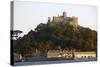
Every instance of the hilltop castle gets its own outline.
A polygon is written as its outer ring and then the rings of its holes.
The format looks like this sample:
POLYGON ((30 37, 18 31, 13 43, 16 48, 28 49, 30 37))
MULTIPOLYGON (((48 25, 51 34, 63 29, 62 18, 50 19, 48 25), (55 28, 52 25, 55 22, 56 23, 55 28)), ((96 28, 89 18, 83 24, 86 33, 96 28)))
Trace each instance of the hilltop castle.
POLYGON ((74 30, 77 30, 78 24, 78 18, 76 17, 68 17, 66 11, 65 13, 64 11, 62 16, 53 16, 53 17, 52 21, 50 17, 48 17, 48 23, 53 24, 59 24, 59 23, 63 24, 67 24, 72 25, 74 30))

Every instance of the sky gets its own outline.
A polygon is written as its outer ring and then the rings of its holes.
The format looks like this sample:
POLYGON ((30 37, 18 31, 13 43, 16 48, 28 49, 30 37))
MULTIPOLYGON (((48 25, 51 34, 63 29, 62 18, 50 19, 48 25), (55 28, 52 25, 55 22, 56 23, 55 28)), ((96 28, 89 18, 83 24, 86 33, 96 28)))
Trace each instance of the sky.
POLYGON ((98 12, 97 6, 89 5, 83 5, 71 4, 67 4, 51 3, 40 2, 24 1, 15 1, 14 4, 14 30, 19 30, 23 31, 23 34, 27 34, 30 30, 34 30, 37 26, 38 24, 43 23, 47 23, 48 17, 52 17, 51 18, 54 16, 63 15, 61 14, 65 11, 67 12, 67 16, 71 17, 74 16, 78 17, 78 23, 79 25, 84 27, 88 27, 93 30, 97 30, 98 17, 98 13, 97 10, 98 12))

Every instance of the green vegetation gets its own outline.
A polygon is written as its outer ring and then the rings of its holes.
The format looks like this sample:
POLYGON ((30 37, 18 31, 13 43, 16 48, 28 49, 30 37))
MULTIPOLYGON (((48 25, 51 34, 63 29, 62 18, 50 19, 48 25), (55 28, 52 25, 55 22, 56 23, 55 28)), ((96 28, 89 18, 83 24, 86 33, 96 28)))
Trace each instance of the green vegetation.
POLYGON ((37 50, 46 51, 54 49, 56 50, 57 49, 71 49, 73 48, 79 51, 96 51, 97 49, 97 32, 88 28, 85 28, 81 26, 78 26, 78 29, 75 31, 74 32, 73 27, 67 24, 54 24, 52 25, 47 23, 47 24, 40 23, 33 32, 32 29, 28 34, 23 36, 24 37, 21 37, 16 40, 12 39, 13 44, 14 52, 19 53, 21 53, 23 55, 26 53, 31 53, 33 51, 37 50))

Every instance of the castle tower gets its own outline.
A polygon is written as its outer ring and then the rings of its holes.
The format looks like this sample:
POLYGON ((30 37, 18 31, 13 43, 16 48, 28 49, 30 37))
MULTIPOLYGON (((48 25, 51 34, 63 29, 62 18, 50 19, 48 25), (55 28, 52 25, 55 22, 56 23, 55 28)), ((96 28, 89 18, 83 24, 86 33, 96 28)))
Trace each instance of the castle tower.
POLYGON ((67 16, 67 14, 64 10, 63 15, 63 17, 66 18, 67 16))
POLYGON ((77 30, 78 24, 78 18, 76 17, 72 17, 72 25, 74 28, 74 30, 77 30))
POLYGON ((67 14, 64 10, 63 15, 63 22, 66 23, 67 14))

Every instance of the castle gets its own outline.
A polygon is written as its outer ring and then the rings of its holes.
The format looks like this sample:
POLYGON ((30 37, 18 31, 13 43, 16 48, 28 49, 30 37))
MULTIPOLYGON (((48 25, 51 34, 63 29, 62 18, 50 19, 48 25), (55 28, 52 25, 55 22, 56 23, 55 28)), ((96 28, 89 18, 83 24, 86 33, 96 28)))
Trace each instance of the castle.
POLYGON ((59 24, 59 23, 63 24, 67 24, 72 25, 74 30, 77 30, 78 24, 78 18, 76 17, 68 17, 66 11, 65 13, 64 11, 62 16, 53 16, 53 17, 52 21, 50 17, 48 17, 48 23, 53 24, 59 24))

